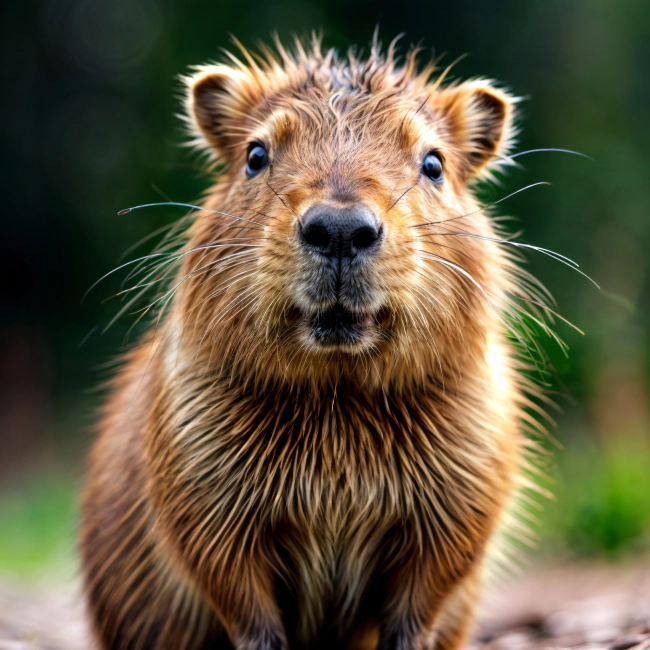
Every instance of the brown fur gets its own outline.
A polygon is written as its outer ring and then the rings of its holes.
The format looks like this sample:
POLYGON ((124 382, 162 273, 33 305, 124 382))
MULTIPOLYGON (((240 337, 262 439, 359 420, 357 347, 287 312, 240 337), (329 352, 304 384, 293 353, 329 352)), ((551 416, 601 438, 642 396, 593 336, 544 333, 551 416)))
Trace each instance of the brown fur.
POLYGON ((202 67, 188 79, 188 122, 222 167, 205 207, 195 218, 157 325, 125 361, 115 380, 91 457, 83 514, 82 547, 89 603, 101 648, 124 650, 256 649, 377 647, 383 650, 451 650, 462 645, 469 630, 488 547, 523 479, 525 384, 503 314, 515 315, 513 296, 540 298, 496 241, 496 223, 475 201, 470 187, 506 152, 511 139, 514 99, 485 80, 442 86, 444 74, 432 81, 433 66, 417 71, 414 51, 399 65, 393 46, 383 55, 375 42, 367 60, 321 52, 318 41, 310 48, 255 57, 242 49, 246 61, 202 67), (304 315, 324 307, 310 302, 308 287, 317 280, 311 258, 297 244, 296 223, 316 203, 369 205, 387 231, 380 251, 358 276, 364 298, 359 308, 372 321, 360 345, 323 349, 311 339, 304 315), (269 149, 270 167, 249 180, 244 173, 249 142, 262 141, 269 149), (432 149, 443 157, 445 180, 437 186, 421 174, 422 157, 432 149))

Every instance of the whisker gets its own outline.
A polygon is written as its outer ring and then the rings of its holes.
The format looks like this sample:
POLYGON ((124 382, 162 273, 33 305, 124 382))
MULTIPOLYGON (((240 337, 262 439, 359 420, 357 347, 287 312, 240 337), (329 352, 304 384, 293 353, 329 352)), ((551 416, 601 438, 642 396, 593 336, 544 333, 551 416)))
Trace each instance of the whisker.
POLYGON ((417 186, 417 180, 416 183, 411 186, 401 194, 387 210, 386 212, 387 212, 391 211, 404 196, 417 186))
MULTIPOLYGON (((294 215, 300 219, 300 215, 297 214, 294 209, 290 207, 282 196, 272 187, 270 183, 270 179, 267 179, 266 185, 267 183, 267 185, 287 209, 291 211, 294 215)), ((269 171, 272 172, 272 169, 269 171)))
MULTIPOLYGON (((183 277, 176 285, 160 296, 147 306, 133 313, 140 313, 140 315, 134 324, 130 329, 132 329, 137 323, 142 318, 153 308, 158 304, 162 303, 164 307, 175 294, 177 289, 185 282, 192 277, 192 272, 183 277)), ((142 298, 147 289, 145 288, 124 304, 124 305, 102 330, 102 334, 106 332, 113 324, 135 304, 142 298)))
MULTIPOLYGON (((195 276, 194 271, 187 274, 182 278, 170 289, 164 294, 158 298, 146 308, 147 310, 154 306, 158 302, 165 299, 169 296, 171 297, 176 291, 180 286, 188 280, 195 276)), ((216 260, 215 265, 220 261, 221 260, 216 260)), ((250 251, 246 251, 247 253, 250 251)))
MULTIPOLYGON (((196 214, 189 214, 179 220, 172 226, 170 231, 165 235, 152 252, 156 253, 176 247, 180 247, 181 241, 182 230, 187 224, 191 220, 195 218, 196 214)), ((134 275, 138 273, 143 263, 140 263, 128 273, 123 282, 122 286, 134 275)), ((120 258, 122 259, 135 247, 132 247, 120 258)), ((139 245, 149 238, 145 238, 145 240, 141 240, 136 246, 139 245)), ((159 229, 156 233, 158 233, 168 227, 164 227, 163 229, 159 229)), ((265 216, 263 213, 256 213, 265 216)))
POLYGON ((132 252, 148 241, 154 238, 158 235, 172 228, 177 225, 177 223, 173 223, 164 226, 155 230, 139 240, 134 244, 127 248, 121 255, 119 259, 121 260, 128 256, 132 252))
POLYGON ((588 275, 580 269, 578 263, 565 256, 545 248, 519 242, 505 240, 464 232, 453 232, 449 233, 436 233, 436 236, 450 236, 465 237, 497 243, 497 244, 510 245, 517 248, 522 248, 532 250, 544 254, 576 271, 590 281, 600 290, 599 284, 588 275))
POLYGON ((79 343, 76 349, 80 349, 92 335, 98 328, 98 326, 95 326, 85 335, 79 343))
MULTIPOLYGON (((191 271, 184 277, 186 278, 195 277, 201 274, 200 272, 206 273, 219 265, 223 265, 220 270, 226 269, 228 265, 226 263, 231 261, 233 257, 239 256, 243 254, 250 254, 250 251, 241 251, 219 259, 210 261, 210 262, 198 268, 191 271)), ((145 284, 141 283, 125 289, 112 296, 113 298, 133 291, 143 287, 147 287, 159 282, 166 280, 169 274, 165 273, 166 274, 162 277, 145 284)), ((142 282, 146 282, 146 279, 156 273, 158 269, 155 269, 145 277, 142 282)))
POLYGON ((516 294, 511 292, 508 292, 514 299, 521 300, 539 307, 566 324, 580 334, 584 336, 584 332, 574 324, 569 321, 543 302, 532 299, 525 296, 516 294))
POLYGON ((429 256, 428 258, 438 262, 455 270, 468 280, 487 298, 488 294, 482 286, 467 270, 445 258, 434 254, 428 251, 424 251, 425 255, 429 256))
MULTIPOLYGON (((195 333, 200 320, 201 312, 207 302, 217 297, 226 293, 229 288, 235 284, 238 280, 234 280, 227 285, 224 289, 218 290, 223 286, 226 281, 222 281, 216 288, 205 296, 196 304, 183 314, 184 317, 187 321, 196 309, 200 311, 194 318, 194 331, 195 333)), ((255 258, 247 258, 245 257, 228 264, 228 270, 236 269, 241 266, 247 266, 255 262, 255 258)), ((235 277, 242 280, 253 275, 255 269, 246 268, 245 270, 235 274, 235 277)), ((202 273, 205 275, 211 273, 216 269, 210 269, 202 273)), ((207 282, 207 278, 201 283, 201 287, 207 282)), ((220 267, 216 271, 221 272, 225 269, 220 267)))
POLYGON ((519 189, 506 196, 491 203, 483 206, 476 210, 466 214, 461 215, 448 219, 420 224, 413 225, 412 228, 420 228, 432 225, 453 221, 477 214, 518 194, 534 187, 545 185, 551 185, 551 183, 543 181, 534 183, 519 189))
MULTIPOLYGON (((172 255, 178 252, 182 246, 182 242, 176 240, 176 242, 172 236, 168 241, 166 236, 153 250, 149 255, 159 254, 172 255)), ((148 269, 157 264, 161 266, 164 262, 157 262, 152 265, 147 259, 138 262, 125 276, 121 284, 123 288, 131 278, 135 277, 141 273, 146 273, 148 269)), ((171 236, 171 231, 167 234, 171 236)))
POLYGON ((197 355, 206 338, 210 335, 214 336, 217 326, 221 323, 228 323, 237 317, 241 312, 250 307, 259 297, 254 291, 251 290, 243 292, 241 296, 236 296, 223 308, 222 312, 215 317, 209 325, 203 337, 197 347, 197 355), (234 313, 232 309, 239 307, 234 313))
MULTIPOLYGON (((145 256, 132 260, 121 265, 110 271, 101 277, 87 290, 82 298, 82 303, 90 291, 105 279, 122 269, 132 264, 148 259, 156 257, 163 257, 169 255, 168 253, 156 253, 154 254, 145 256)), ((227 246, 237 246, 254 248, 258 248, 262 247, 258 245, 244 244, 219 243, 193 248, 175 255, 170 256, 179 259, 189 254, 203 250, 207 250, 227 246)))
MULTIPOLYGON (((459 255, 465 258, 469 261, 474 262, 474 259, 466 252, 452 246, 442 244, 436 241, 431 239, 422 238, 417 240, 407 240, 406 244, 407 243, 411 243, 426 242, 434 245, 439 248, 444 248, 444 249, 453 251, 459 255)), ((443 236, 436 233, 430 233, 430 236, 443 236)))
POLYGON ((247 223, 256 225, 261 228, 264 226, 261 223, 241 217, 225 212, 188 203, 176 202, 169 201, 171 202, 162 202, 146 204, 131 207, 118 211, 117 215, 122 215, 127 214, 135 210, 149 207, 172 206, 184 207, 186 208, 213 213, 228 217, 247 223))
POLYGON ((592 161, 595 161, 592 157, 580 152, 572 150, 560 148, 537 148, 516 153, 497 160, 494 162, 506 162, 509 160, 525 155, 532 153, 545 152, 557 152, 570 154, 575 155, 586 158, 592 161))
MULTIPOLYGON (((238 282, 251 276, 255 273, 254 269, 247 268, 243 271, 241 271, 230 277, 225 281, 223 281, 197 304, 192 307, 184 316, 187 316, 206 302, 226 293, 228 290, 238 282)), ((247 264, 254 261, 254 258, 248 259, 238 260, 238 263, 231 266, 230 270, 240 265, 247 264)))
MULTIPOLYGON (((565 355, 567 354, 567 346, 549 326, 529 312, 523 309, 515 302, 492 294, 483 288, 467 270, 445 258, 425 251, 425 259, 438 262, 452 269, 471 282, 481 293, 490 307, 498 313, 498 311, 490 299, 493 298, 503 305, 505 315, 510 318, 522 328, 528 339, 524 340, 516 328, 509 326, 507 321, 503 321, 510 333, 520 343, 522 350, 526 350, 529 357, 535 366, 538 367, 537 361, 530 352, 530 346, 533 346, 541 358, 543 354, 534 334, 526 324, 524 319, 528 318, 536 324, 548 335, 555 340, 565 355)), ((567 321, 566 322, 580 332, 580 330, 567 321)), ((515 297, 524 298, 515 294, 510 294, 515 297)), ((542 304, 538 305, 547 308, 542 304)))

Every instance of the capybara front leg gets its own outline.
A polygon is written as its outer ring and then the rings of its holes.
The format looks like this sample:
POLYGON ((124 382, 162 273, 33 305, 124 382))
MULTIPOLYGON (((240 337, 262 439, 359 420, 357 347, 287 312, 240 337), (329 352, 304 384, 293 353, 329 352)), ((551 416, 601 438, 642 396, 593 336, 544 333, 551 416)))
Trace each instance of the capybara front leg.
POLYGON ((262 562, 249 556, 232 561, 226 562, 209 588, 215 608, 236 650, 288 650, 286 636, 268 570, 262 562))

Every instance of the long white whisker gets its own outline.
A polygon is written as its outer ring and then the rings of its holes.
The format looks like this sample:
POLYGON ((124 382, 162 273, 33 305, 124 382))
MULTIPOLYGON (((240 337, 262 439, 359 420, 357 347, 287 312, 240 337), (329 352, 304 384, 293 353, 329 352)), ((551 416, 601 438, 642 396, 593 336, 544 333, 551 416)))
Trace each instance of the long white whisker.
MULTIPOLYGON (((82 302, 90 291, 102 281, 120 270, 130 265, 140 261, 157 257, 169 256, 167 253, 157 253, 151 255, 143 256, 125 263, 108 272, 97 280, 85 293, 82 299, 82 302)), ((261 248, 261 245, 222 243, 214 244, 196 247, 171 256, 177 260, 194 252, 228 246, 234 246, 256 248, 261 248)))
POLYGON ((538 149, 533 149, 515 153, 494 161, 495 163, 506 162, 509 160, 525 155, 532 153, 545 152, 557 152, 570 154, 575 155, 586 158, 592 161, 595 161, 592 157, 580 152, 572 150, 560 148, 536 148, 538 149))
POLYGON ((204 211, 232 218, 236 220, 256 225, 261 228, 264 225, 259 222, 247 219, 225 212, 200 206, 192 204, 179 202, 158 202, 156 203, 144 204, 131 207, 118 211, 117 215, 123 215, 136 210, 149 207, 174 206, 183 207, 200 211, 204 211))
POLYGON ((525 243, 499 239, 465 232, 452 232, 448 233, 437 233, 433 236, 448 236, 465 237, 492 242, 503 245, 509 245, 518 248, 533 250, 548 256, 565 265, 582 275, 600 289, 598 283, 580 269, 578 263, 565 256, 548 249, 525 243))
POLYGON ((428 222, 411 226, 413 228, 419 228, 457 220, 477 214, 514 196, 522 192, 537 186, 548 185, 552 184, 548 182, 537 182, 519 189, 496 201, 487 205, 483 206, 472 212, 461 215, 440 221, 434 222, 428 222))

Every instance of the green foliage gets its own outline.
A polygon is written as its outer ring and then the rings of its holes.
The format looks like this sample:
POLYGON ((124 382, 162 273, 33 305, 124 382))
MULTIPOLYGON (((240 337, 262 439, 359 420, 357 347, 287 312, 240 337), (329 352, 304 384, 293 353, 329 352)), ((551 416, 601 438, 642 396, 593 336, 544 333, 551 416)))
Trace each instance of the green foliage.
POLYGON ((0 575, 12 574, 20 576, 39 575, 46 571, 66 571, 72 565, 76 544, 76 505, 78 497, 78 484, 69 478, 56 474, 26 481, 22 486, 16 486, 9 492, 3 493, 0 502, 0 575))
POLYGON ((542 535, 547 549, 567 549, 578 555, 610 554, 650 547, 650 446, 639 442, 619 442, 607 449, 606 453, 592 446, 572 446, 563 452, 559 452, 559 479, 555 488, 556 501, 546 506, 542 535))

